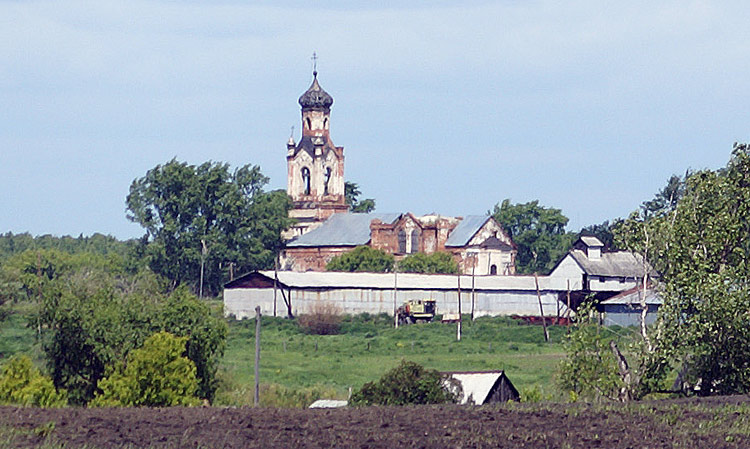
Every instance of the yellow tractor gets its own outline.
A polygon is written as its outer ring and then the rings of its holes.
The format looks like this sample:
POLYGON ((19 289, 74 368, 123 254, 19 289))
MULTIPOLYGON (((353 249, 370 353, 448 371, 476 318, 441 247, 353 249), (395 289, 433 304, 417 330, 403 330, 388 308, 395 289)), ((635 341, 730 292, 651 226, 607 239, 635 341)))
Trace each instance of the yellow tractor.
POLYGON ((407 301, 396 310, 399 324, 409 324, 425 322, 431 322, 435 315, 436 305, 436 301, 432 299, 423 299, 417 300, 413 299, 407 301))

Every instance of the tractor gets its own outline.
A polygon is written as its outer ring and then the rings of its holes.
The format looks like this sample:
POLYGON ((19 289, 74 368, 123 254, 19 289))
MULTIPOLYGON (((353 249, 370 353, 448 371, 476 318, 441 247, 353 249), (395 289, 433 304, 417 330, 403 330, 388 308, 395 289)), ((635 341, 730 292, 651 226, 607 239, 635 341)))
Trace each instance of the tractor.
POLYGON ((396 312, 399 324, 409 324, 425 322, 431 322, 435 315, 436 301, 432 299, 426 299, 416 300, 412 299, 407 301, 398 308, 396 312))

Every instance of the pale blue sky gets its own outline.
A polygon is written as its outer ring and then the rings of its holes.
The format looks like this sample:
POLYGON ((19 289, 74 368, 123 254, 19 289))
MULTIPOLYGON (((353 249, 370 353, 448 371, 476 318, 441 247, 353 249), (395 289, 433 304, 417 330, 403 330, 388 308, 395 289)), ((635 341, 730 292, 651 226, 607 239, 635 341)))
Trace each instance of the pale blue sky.
POLYGON ((286 188, 286 142, 293 124, 299 137, 299 95, 311 84, 311 53, 317 51, 320 84, 334 97, 331 131, 335 144, 345 147, 347 179, 358 183, 365 196, 376 198, 379 212, 439 213, 449 215, 482 214, 506 197, 517 203, 538 199, 543 205, 560 208, 571 220, 569 230, 626 215, 663 186, 670 174, 725 165, 734 141, 749 141, 750 4, 746 2, 670 1, 518 1, 416 2, 404 7, 403 2, 257 2, 101 1, 0 1, 0 231, 79 235, 100 232, 122 238, 141 236, 142 228, 126 220, 124 200, 132 180, 173 157, 196 164, 209 160, 260 165, 272 188, 286 188))

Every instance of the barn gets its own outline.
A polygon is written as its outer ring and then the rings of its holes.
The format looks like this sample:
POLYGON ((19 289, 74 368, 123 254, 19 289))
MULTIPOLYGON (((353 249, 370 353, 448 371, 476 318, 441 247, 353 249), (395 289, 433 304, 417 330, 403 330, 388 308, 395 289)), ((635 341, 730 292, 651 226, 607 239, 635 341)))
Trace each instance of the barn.
MULTIPOLYGON (((640 326, 642 308, 641 299, 643 288, 639 286, 634 288, 627 290, 609 299, 603 301, 596 306, 601 315, 603 324, 609 326, 616 325, 625 327, 630 326, 640 326)), ((646 324, 651 324, 656 320, 658 308, 663 304, 663 300, 657 291, 652 287, 645 289, 645 301, 647 309, 646 324)))
POLYGON ((462 389, 462 393, 459 399, 459 404, 480 405, 492 403, 502 403, 510 401, 519 401, 520 395, 503 371, 467 371, 463 372, 444 372, 443 374, 457 381, 460 385, 462 389))
POLYGON ((558 317, 567 315, 567 306, 559 300, 559 291, 564 288, 562 282, 545 277, 523 276, 500 276, 436 275, 393 273, 377 273, 258 271, 249 273, 226 284, 224 291, 225 314, 240 319, 255 315, 255 306, 260 306, 263 315, 284 316, 308 313, 316 305, 323 304, 332 305, 343 314, 380 313, 393 314, 396 307, 407 300, 428 298, 436 300, 437 314, 455 313, 459 311, 459 296, 461 313, 477 316, 540 316, 540 303, 546 317, 558 317))

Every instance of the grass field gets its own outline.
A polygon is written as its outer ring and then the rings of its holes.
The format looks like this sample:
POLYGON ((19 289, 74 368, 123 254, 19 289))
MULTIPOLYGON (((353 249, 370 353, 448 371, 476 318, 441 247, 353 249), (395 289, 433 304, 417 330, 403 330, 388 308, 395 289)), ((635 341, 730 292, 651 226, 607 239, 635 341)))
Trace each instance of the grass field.
MULTIPOLYGON (((444 371, 458 371, 503 369, 519 391, 535 389, 545 397, 552 397, 556 392, 554 379, 558 363, 564 355, 561 343, 567 329, 561 326, 550 326, 551 342, 544 342, 542 326, 523 325, 509 318, 480 318, 473 322, 467 317, 463 324, 462 341, 456 341, 456 324, 427 323, 393 328, 391 319, 385 315, 363 315, 344 318, 339 335, 309 335, 302 332, 296 321, 282 318, 262 317, 260 384, 273 385, 292 390, 317 389, 340 398, 345 398, 350 387, 356 389, 366 382, 377 379, 386 371, 397 365, 401 359, 411 360, 429 368, 444 371)), ((255 320, 228 320, 229 334, 219 376, 223 383, 218 400, 233 405, 252 403, 255 320)), ((0 353, 4 359, 18 352, 30 353, 36 361, 42 363, 42 355, 35 337, 35 331, 27 326, 29 314, 33 312, 33 305, 14 306, 13 312, 0 326, 0 353)), ((217 312, 221 307, 221 301, 211 301, 217 312)))

